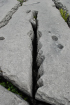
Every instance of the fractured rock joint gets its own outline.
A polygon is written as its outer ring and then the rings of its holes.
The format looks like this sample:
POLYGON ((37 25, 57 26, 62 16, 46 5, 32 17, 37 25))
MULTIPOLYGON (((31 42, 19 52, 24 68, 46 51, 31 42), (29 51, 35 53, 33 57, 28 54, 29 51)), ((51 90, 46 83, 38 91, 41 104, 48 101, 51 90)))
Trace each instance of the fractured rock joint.
POLYGON ((2 20, 0 23, 0 28, 1 28, 8 24, 8 23, 12 17, 13 15, 18 9, 21 5, 20 3, 19 3, 15 5, 7 14, 2 20))

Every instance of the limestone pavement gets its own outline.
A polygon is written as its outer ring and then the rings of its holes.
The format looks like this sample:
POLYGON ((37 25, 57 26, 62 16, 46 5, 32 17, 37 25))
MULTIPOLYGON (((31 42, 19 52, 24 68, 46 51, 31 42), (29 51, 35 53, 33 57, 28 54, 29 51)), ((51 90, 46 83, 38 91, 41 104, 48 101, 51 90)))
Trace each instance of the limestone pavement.
MULTIPOLYGON (((70 105, 70 63, 69 65, 70 59, 70 49, 69 51, 70 45, 70 30, 69 28, 61 16, 58 10, 53 6, 54 4, 55 3, 51 0, 38 0, 32 1, 34 0, 28 0, 28 1, 24 3, 22 7, 14 14, 12 18, 6 26, 0 29, 0 38, 4 37, 3 38, 3 40, 0 40, 0 56, 1 54, 0 61, 0 66, 2 71, 2 75, 7 79, 8 79, 21 90, 30 96, 32 96, 32 41, 30 37, 30 33, 29 33, 32 28, 29 22, 30 16, 31 18, 31 13, 33 10, 38 11, 38 27, 37 31, 38 41, 37 63, 38 67, 38 78, 37 83, 39 87, 36 92, 35 97, 36 99, 44 102, 49 103, 52 105, 70 105)), ((31 36, 33 36, 33 32, 31 30, 31 36)))

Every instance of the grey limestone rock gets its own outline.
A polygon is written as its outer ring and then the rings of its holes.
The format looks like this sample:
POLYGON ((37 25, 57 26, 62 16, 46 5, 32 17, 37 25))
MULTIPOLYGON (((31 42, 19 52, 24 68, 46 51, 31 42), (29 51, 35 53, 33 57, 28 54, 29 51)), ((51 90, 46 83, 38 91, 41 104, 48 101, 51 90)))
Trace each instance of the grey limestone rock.
POLYGON ((0 29, 0 38, 4 40, 0 40, 0 66, 2 73, 3 76, 10 81, 15 85, 21 90, 27 94, 31 96, 32 96, 32 43, 31 39, 28 34, 28 33, 32 28, 30 23, 29 20, 31 16, 31 14, 27 14, 26 11, 24 11, 21 7, 13 16, 12 18, 6 26, 0 29))

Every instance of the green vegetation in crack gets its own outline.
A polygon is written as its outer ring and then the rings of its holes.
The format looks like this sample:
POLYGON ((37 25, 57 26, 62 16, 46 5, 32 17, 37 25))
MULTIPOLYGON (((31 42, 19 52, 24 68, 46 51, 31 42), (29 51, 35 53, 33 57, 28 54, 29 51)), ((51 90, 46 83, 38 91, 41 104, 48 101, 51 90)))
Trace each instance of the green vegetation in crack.
POLYGON ((24 97, 22 93, 23 92, 21 92, 11 83, 6 80, 4 80, 1 76, 0 78, 0 85, 1 85, 7 89, 8 90, 14 93, 19 95, 25 100, 27 100, 27 97, 24 97))
POLYGON ((25 0, 16 0, 20 2, 21 6, 22 6, 22 5, 24 1, 25 0))
POLYGON ((60 9, 59 10, 61 15, 65 21, 66 23, 67 21, 67 17, 68 19, 69 15, 66 11, 67 10, 63 10, 62 8, 60 9))

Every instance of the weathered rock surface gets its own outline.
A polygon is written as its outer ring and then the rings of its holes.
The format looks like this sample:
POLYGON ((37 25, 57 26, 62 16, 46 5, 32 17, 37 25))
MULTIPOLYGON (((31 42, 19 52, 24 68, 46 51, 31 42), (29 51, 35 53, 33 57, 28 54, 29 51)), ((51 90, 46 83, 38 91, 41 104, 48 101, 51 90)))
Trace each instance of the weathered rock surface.
POLYGON ((0 21, 2 21, 2 20, 11 9, 18 3, 17 0, 0 0, 0 21))
POLYGON ((9 23, 4 27, 0 29, 0 68, 2 72, 1 73, 4 77, 10 81, 15 85, 21 90, 27 94, 31 96, 32 94, 32 42, 30 38, 28 33, 29 33, 32 28, 30 23, 29 22, 29 21, 31 14, 27 14, 26 11, 24 11, 21 7, 13 16, 9 23))
POLYGON ((54 4, 52 0, 37 0, 34 2, 40 2, 40 3, 32 5, 31 6, 31 1, 33 0, 29 0, 29 4, 25 3, 26 7, 22 7, 25 9, 25 8, 31 10, 37 10, 38 12, 39 27, 39 31, 41 31, 42 35, 39 40, 39 46, 40 48, 38 54, 38 60, 37 58, 39 69, 39 75, 41 76, 37 83, 38 83, 39 86, 43 86, 41 87, 39 87, 36 94, 36 98, 42 101, 43 101, 56 105, 70 105, 70 63, 69 65, 70 59, 70 40, 70 30, 65 22, 60 15, 59 11, 54 7, 53 6, 54 4), (41 48, 40 46, 41 44, 41 48))
POLYGON ((4 88, 5 87, 0 86, 0 105, 29 105, 26 101, 21 99, 14 94, 4 88))

